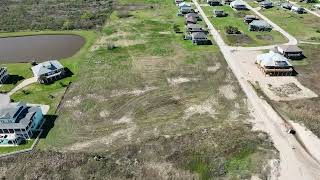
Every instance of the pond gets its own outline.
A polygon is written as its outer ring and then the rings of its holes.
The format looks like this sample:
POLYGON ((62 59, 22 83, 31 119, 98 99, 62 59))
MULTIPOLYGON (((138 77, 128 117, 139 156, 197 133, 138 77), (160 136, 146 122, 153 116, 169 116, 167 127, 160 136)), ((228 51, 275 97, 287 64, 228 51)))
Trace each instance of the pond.
POLYGON ((28 62, 34 61, 39 62, 56 59, 58 60, 64 58, 70 57, 74 55, 78 51, 79 51, 84 44, 86 40, 82 37, 77 35, 35 35, 33 36, 10 37, 4 38, 0 38, 0 63, 28 62))

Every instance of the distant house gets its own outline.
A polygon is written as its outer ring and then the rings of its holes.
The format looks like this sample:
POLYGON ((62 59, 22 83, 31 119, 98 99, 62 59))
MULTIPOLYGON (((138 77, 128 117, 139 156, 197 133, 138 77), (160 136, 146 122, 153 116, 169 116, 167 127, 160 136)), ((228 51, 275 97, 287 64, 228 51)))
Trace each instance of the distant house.
POLYGON ((277 53, 275 53, 271 51, 271 52, 264 54, 258 55, 256 61, 257 64, 261 70, 265 75, 278 76, 289 76, 293 75, 294 71, 294 68, 288 60, 288 59, 281 55, 277 53))
POLYGON ((192 33, 193 32, 203 32, 204 31, 202 27, 200 25, 196 24, 188 24, 187 27, 187 31, 192 33))
POLYGON ((317 9, 315 10, 320 10, 320 4, 316 4, 312 6, 314 7, 313 8, 317 9))
POLYGON ((293 45, 281 45, 276 47, 276 51, 278 52, 287 58, 292 59, 299 59, 303 57, 303 50, 298 47, 299 46, 293 45))
POLYGON ((187 17, 185 19, 185 24, 196 24, 197 23, 197 19, 195 17, 191 16, 187 17))
POLYGON ((181 7, 180 9, 180 13, 183 14, 194 13, 194 9, 191 7, 181 7))
POLYGON ((41 108, 36 106, 31 107, 26 105, 26 103, 20 103, 12 103, 5 105, 0 105, 0 146, 10 146, 19 145, 23 140, 30 139, 33 135, 41 123, 43 119, 43 114, 41 108))
POLYGON ((302 7, 296 6, 292 6, 291 11, 296 13, 301 14, 306 13, 306 10, 302 7))
POLYGON ((259 3, 262 8, 272 8, 273 7, 273 3, 271 1, 267 0, 266 0, 264 1, 263 1, 259 3))
POLYGON ((281 7, 285 9, 291 10, 291 9, 293 5, 293 4, 287 2, 282 4, 281 3, 281 7))
POLYGON ((65 75, 65 70, 63 66, 59 61, 55 60, 50 60, 52 61, 47 61, 39 64, 31 68, 34 76, 35 77, 38 79, 38 82, 43 83, 50 83, 56 80, 63 78, 65 75))
POLYGON ((213 10, 213 15, 216 17, 225 17, 229 15, 222 10, 213 10))
POLYGON ((178 4, 179 8, 188 7, 192 8, 191 7, 191 5, 190 4, 185 2, 182 2, 178 4))
POLYGON ((199 14, 195 13, 189 13, 185 15, 185 18, 192 17, 196 18, 198 21, 202 19, 201 18, 199 14))
POLYGON ((7 79, 9 75, 8 76, 7 68, 5 67, 0 67, 0 84, 6 83, 5 82, 7 79))
POLYGON ((249 30, 252 31, 270 31, 272 30, 272 26, 269 24, 264 20, 253 20, 249 25, 249 30))
POLYGON ((207 3, 211 6, 220 6, 221 4, 222 3, 218 0, 207 0, 207 3))
POLYGON ((244 18, 244 22, 248 24, 255 20, 259 20, 259 17, 255 15, 246 15, 244 18))
POLYGON ((183 2, 185 1, 183 0, 175 0, 175 4, 178 5, 183 2))
POLYGON ((195 32, 191 34, 191 39, 193 44, 201 45, 202 44, 207 44, 208 40, 206 33, 202 32, 195 32))
POLYGON ((222 4, 226 5, 230 5, 230 3, 234 0, 222 0, 222 4))
POLYGON ((230 3, 230 7, 235 9, 238 10, 247 10, 247 8, 245 4, 242 0, 236 0, 230 3))

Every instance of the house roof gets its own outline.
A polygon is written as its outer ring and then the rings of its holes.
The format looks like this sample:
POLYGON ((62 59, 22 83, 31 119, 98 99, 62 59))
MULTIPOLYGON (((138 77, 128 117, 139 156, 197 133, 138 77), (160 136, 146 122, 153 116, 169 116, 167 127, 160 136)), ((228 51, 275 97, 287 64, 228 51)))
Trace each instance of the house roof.
POLYGON ((245 15, 244 19, 259 19, 259 17, 255 15, 245 15))
POLYGON ((188 3, 184 2, 181 3, 177 6, 182 7, 190 7, 192 6, 188 3))
POLYGON ((195 32, 191 34, 192 36, 192 38, 198 39, 202 39, 207 38, 207 35, 203 32, 195 32))
POLYGON ((197 19, 195 17, 191 16, 187 17, 186 20, 188 22, 192 22, 197 23, 197 19))
POLYGON ((40 107, 28 107, 25 103, 19 102, 21 103, 12 103, 5 105, 1 105, 0 108, 0 129, 23 129, 27 127, 29 123, 32 119, 36 112, 40 110, 41 111, 40 107))
POLYGON ((235 6, 245 6, 244 2, 241 0, 235 0, 234 2, 233 0, 230 4, 230 5, 235 6))
POLYGON ((295 45, 281 45, 277 47, 281 48, 283 51, 288 52, 302 52, 304 51, 297 46, 295 45))
POLYGON ((44 74, 49 73, 56 70, 61 69, 63 69, 64 68, 62 64, 57 60, 51 60, 49 61, 48 61, 41 63, 37 64, 39 65, 34 66, 31 68, 35 77, 38 77, 44 74))
POLYGON ((199 16, 199 14, 195 13, 189 13, 185 15, 186 19, 188 17, 193 17, 198 18, 199 16))
POLYGON ((268 28, 272 28, 273 27, 264 20, 253 20, 250 24, 251 26, 262 27, 268 28))
POLYGON ((264 54, 258 55, 257 58, 257 62, 260 66, 267 67, 265 66, 278 67, 292 67, 291 63, 288 60, 288 59, 281 55, 277 53, 275 53, 271 51, 271 52, 264 54))
POLYGON ((201 29, 202 27, 200 25, 196 24, 187 24, 187 28, 194 29, 201 29))
POLYGON ((272 2, 268 0, 266 0, 259 3, 262 5, 272 5, 272 2))

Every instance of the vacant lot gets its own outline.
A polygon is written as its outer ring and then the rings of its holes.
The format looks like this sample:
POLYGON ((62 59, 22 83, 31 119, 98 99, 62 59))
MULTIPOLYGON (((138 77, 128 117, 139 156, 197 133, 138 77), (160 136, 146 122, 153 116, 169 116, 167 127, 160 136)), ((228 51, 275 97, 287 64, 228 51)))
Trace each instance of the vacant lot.
MULTIPOLYGON (((298 100, 287 102, 283 102, 275 103, 282 113, 291 119, 296 121, 301 122, 306 125, 308 129, 309 129, 319 137, 320 137, 320 113, 319 108, 320 102, 320 98, 314 98, 312 99, 298 100)), ((320 46, 312 45, 301 45, 301 47, 304 51, 304 52, 307 57, 306 61, 309 63, 305 66, 300 66, 296 68, 299 73, 298 80, 305 86, 309 88, 319 95, 320 93, 320 86, 318 82, 320 76, 319 71, 320 63, 319 58, 320 60, 319 49, 320 51, 320 46)))
POLYGON ((8 31, 33 30, 45 30, 49 29, 54 30, 87 29, 93 29, 101 27, 104 23, 107 16, 111 9, 111 0, 79 0, 75 1, 55 0, 1 0, 0 9, 0 16, 2 17, 0 20, 0 31, 8 31))
POLYGON ((295 37, 299 40, 306 41, 320 42, 320 23, 319 18, 311 14, 304 14, 300 15, 284 9, 279 7, 273 7, 275 8, 268 9, 264 9, 260 11, 263 14, 275 23, 295 37))
POLYGON ((9 177, 31 179, 39 178, 106 179, 142 178, 147 179, 203 179, 222 178, 249 179, 253 175, 266 179, 270 173, 269 160, 278 157, 266 133, 252 131, 247 119, 250 118, 245 97, 232 73, 228 68, 217 46, 193 46, 190 41, 182 41, 182 34, 175 34, 173 28, 174 24, 184 30, 183 18, 175 16, 177 9, 170 0, 157 1, 148 0, 149 4, 132 3, 128 4, 123 0, 112 15, 101 36, 86 59, 80 63, 78 77, 67 93, 60 110, 58 119, 53 122, 54 126, 45 139, 41 140, 38 151, 30 155, 26 154, 11 158, 3 159, 1 163, 1 175, 9 177), (100 162, 93 159, 96 154, 101 156, 100 162), (26 168, 25 163, 31 165, 26 168))
POLYGON ((214 26, 219 30, 224 40, 228 45, 237 46, 248 46, 267 45, 283 43, 287 42, 287 39, 278 32, 277 31, 265 32, 253 32, 249 31, 248 26, 243 20, 243 16, 254 14, 253 12, 249 11, 236 11, 229 6, 218 6, 216 7, 202 7, 206 14, 209 18, 214 26), (230 26, 237 27, 241 32, 241 34, 235 35, 228 35, 225 31, 225 27, 230 26), (213 10, 215 9, 224 10, 224 12, 228 13, 228 17, 213 17, 213 10))

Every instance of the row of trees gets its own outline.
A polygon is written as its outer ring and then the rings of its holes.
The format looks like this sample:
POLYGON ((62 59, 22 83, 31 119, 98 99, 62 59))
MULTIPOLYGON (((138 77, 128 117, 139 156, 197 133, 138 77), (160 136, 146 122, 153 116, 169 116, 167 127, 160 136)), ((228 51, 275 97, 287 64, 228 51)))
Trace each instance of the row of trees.
POLYGON ((43 30, 47 29, 58 30, 85 29, 93 29, 101 27, 105 21, 106 17, 110 13, 112 4, 110 0, 1 0, 0 5, 0 31, 6 31, 35 30, 43 30))

